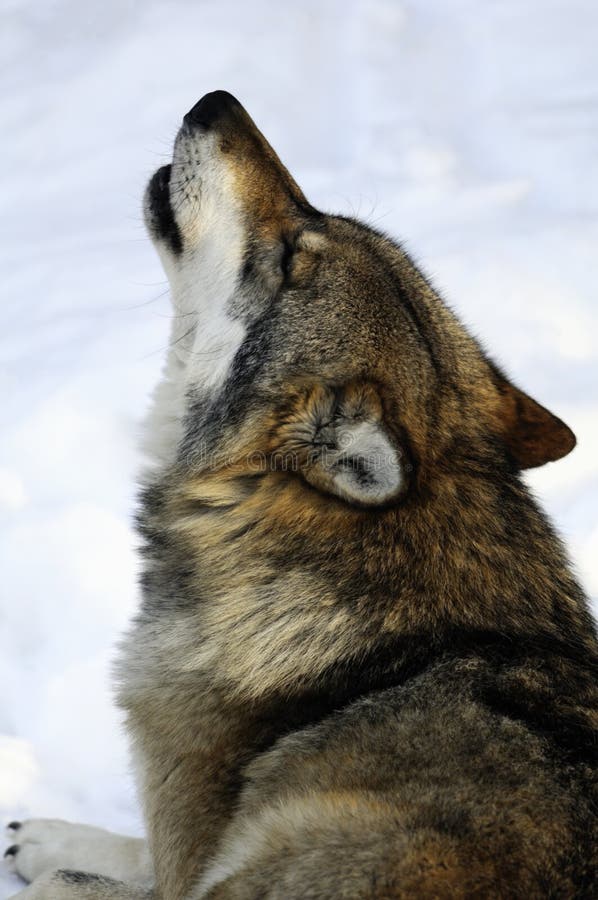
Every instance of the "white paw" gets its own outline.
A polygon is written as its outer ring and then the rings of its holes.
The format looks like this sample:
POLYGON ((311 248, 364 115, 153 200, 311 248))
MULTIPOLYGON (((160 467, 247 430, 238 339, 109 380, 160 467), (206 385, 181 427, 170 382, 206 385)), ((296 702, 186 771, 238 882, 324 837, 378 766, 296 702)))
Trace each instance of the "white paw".
POLYGON ((42 874, 63 867, 68 867, 85 835, 86 826, 73 825, 62 820, 48 819, 32 819, 22 823, 12 822, 6 830, 11 844, 4 854, 5 860, 10 869, 14 871, 27 881, 32 882, 42 874))
POLYGON ((143 841, 114 834, 96 827, 71 823, 56 819, 32 819, 22 823, 12 822, 7 829, 10 845, 4 854, 7 865, 28 882, 38 879, 41 875, 64 869, 93 873, 139 884, 145 884, 151 880, 151 863, 143 841))

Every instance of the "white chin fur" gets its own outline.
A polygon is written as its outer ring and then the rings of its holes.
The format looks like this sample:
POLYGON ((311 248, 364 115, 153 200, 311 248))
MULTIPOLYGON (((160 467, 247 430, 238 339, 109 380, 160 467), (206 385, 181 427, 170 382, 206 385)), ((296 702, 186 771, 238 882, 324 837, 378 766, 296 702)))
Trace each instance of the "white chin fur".
POLYGON ((174 462, 183 433, 183 419, 189 392, 214 394, 225 381, 234 357, 245 337, 244 326, 230 314, 243 260, 245 236, 241 209, 235 196, 233 180, 223 161, 213 150, 213 137, 199 132, 192 135, 181 132, 176 141, 170 184, 171 203, 183 241, 183 253, 177 257, 158 239, 156 245, 171 287, 173 316, 169 348, 162 379, 154 393, 142 444, 149 468, 148 474, 174 462))

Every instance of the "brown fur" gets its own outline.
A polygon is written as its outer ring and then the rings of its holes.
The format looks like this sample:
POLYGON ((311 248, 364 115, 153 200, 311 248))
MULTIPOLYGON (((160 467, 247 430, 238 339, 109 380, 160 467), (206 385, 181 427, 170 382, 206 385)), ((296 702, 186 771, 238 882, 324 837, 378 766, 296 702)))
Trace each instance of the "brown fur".
MULTIPOLYGON (((571 450, 576 440, 566 425, 509 382, 449 310, 399 246, 357 222, 318 213, 308 203, 240 105, 227 95, 212 95, 194 116, 210 114, 209 131, 218 136, 218 160, 245 218, 247 253, 238 313, 248 324, 248 337, 216 402, 190 395, 184 437, 176 461, 145 486, 140 517, 146 564, 143 607, 121 651, 120 697, 133 739, 160 900, 331 900, 335 898, 586 898, 598 895, 596 636, 585 598, 574 578, 560 542, 521 479, 519 470, 557 459, 571 450), (348 470, 325 458, 344 433, 370 438, 390 457, 387 492, 347 498, 337 478, 348 470), (292 248, 286 272, 280 262, 285 245, 292 248), (197 450, 201 442, 209 447, 209 463, 197 450)), ((379 472, 361 471, 364 485, 379 472)))
POLYGON ((596 819, 589 806, 598 722, 595 683, 596 643, 587 608, 557 539, 520 480, 518 469, 555 459, 571 450, 576 439, 562 422, 509 383, 457 321, 403 252, 385 238, 349 221, 315 216, 246 115, 234 108, 219 126, 244 208, 251 210, 251 248, 295 237, 294 261, 275 313, 275 354, 253 379, 251 400, 232 425, 222 422, 209 468, 185 456, 147 492, 143 528, 160 585, 175 584, 181 603, 132 634, 122 698, 150 780, 145 787, 160 897, 181 899, 215 856, 223 862, 245 852, 244 861, 208 894, 212 898, 453 897, 590 897, 595 889, 596 819), (374 422, 400 454, 406 474, 399 496, 371 509, 335 496, 329 472, 318 455, 331 422, 374 422))

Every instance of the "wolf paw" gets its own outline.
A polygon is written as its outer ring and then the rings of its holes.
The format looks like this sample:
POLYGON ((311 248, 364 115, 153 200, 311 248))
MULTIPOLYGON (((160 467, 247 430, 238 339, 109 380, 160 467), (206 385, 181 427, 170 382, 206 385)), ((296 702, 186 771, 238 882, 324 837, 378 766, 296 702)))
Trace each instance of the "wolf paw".
POLYGON ((6 865, 28 882, 36 881, 41 875, 65 869, 92 873, 135 883, 146 884, 152 877, 151 861, 144 842, 139 839, 121 836, 92 826, 71 823, 56 819, 34 819, 23 822, 11 822, 7 828, 10 845, 4 854, 6 865))
POLYGON ((42 819, 34 819, 23 822, 12 821, 7 827, 8 840, 12 842, 3 855, 7 866, 27 881, 31 882, 44 873, 55 869, 62 865, 76 837, 76 833, 81 827, 60 820, 42 819))

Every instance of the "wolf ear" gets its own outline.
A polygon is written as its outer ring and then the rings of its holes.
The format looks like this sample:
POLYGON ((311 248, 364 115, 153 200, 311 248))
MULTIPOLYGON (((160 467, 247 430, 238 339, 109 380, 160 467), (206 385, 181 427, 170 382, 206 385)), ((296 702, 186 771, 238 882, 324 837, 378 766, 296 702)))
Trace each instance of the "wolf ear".
POLYGON ((537 467, 564 457, 573 450, 576 444, 576 436, 565 423, 512 384, 499 373, 495 373, 497 386, 501 397, 501 406, 500 411, 502 435, 508 450, 517 465, 522 469, 537 467))
POLYGON ((305 479, 315 486, 347 501, 366 506, 378 506, 389 502, 399 494, 404 482, 404 472, 399 455, 380 424, 368 420, 358 421, 341 418, 327 429, 326 443, 313 456, 309 466, 304 471, 305 479))
POLYGON ((356 383, 338 389, 320 385, 303 396, 284 426, 286 453, 296 453, 301 460, 300 471, 306 481, 321 491, 332 494, 350 503, 370 507, 383 505, 393 500, 403 491, 407 478, 407 470, 401 450, 394 443, 383 420, 381 401, 374 387, 366 383, 356 383))

